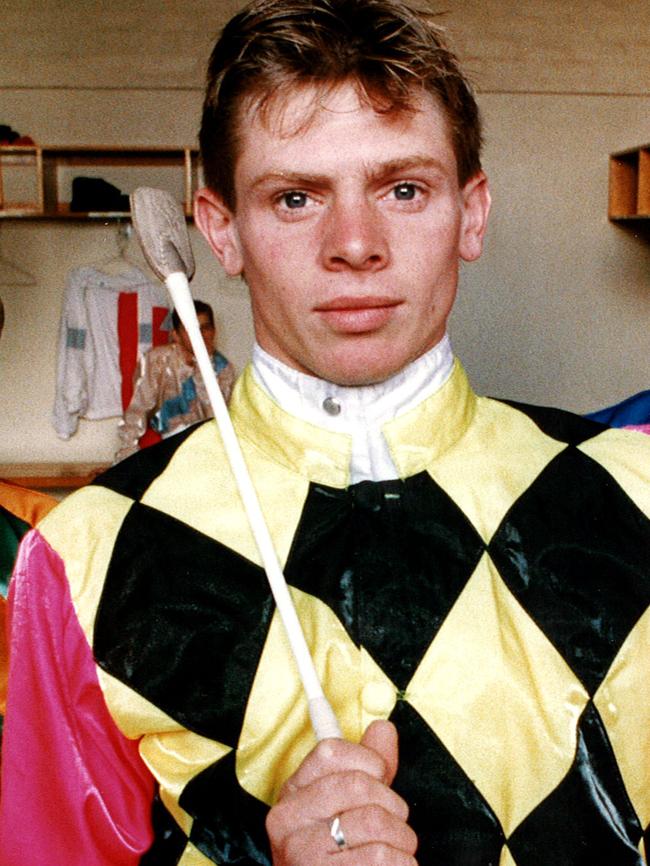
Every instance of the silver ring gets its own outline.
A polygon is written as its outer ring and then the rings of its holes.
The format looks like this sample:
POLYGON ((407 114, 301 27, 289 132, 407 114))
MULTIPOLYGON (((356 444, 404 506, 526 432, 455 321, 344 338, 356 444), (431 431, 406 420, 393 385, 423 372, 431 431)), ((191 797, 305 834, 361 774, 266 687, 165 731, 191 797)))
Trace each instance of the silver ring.
POLYGON ((340 824, 340 816, 336 815, 330 822, 330 835, 334 840, 339 850, 343 850, 346 846, 346 840, 340 824))

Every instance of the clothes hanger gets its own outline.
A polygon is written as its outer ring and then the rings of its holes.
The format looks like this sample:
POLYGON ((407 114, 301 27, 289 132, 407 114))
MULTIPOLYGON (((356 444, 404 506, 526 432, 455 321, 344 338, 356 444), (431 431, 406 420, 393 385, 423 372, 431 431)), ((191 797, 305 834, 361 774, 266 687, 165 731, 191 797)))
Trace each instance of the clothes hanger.
POLYGON ((23 268, 3 255, 0 245, 0 285, 6 286, 29 287, 35 287, 37 284, 37 279, 31 272, 23 268))
POLYGON ((118 220, 115 237, 117 249, 117 253, 97 263, 95 267, 99 270, 112 275, 119 275, 134 269, 142 272, 142 264, 131 258, 127 253, 131 237, 133 236, 133 229, 130 222, 122 222, 118 220))

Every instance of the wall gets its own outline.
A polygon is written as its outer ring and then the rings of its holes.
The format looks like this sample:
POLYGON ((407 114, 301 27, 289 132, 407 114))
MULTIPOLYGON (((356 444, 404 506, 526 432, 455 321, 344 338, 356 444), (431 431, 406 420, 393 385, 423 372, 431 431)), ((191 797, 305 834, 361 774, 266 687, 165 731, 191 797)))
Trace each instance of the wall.
MULTIPOLYGON (((493 184, 494 212, 483 259, 463 269, 461 292, 451 326, 455 346, 480 391, 584 411, 606 405, 650 386, 647 364, 650 328, 650 244, 606 221, 608 153, 650 141, 650 5, 644 0, 574 1, 479 2, 447 2, 441 19, 475 80, 486 123, 485 166, 493 184)), ((186 2, 99 3, 52 0, 46 4, 17 0, 4 13, 0 40, 0 120, 46 144, 190 144, 195 141, 204 66, 217 28, 237 4, 186 2)), ((109 461, 116 443, 116 420, 81 422, 79 431, 68 443, 57 440, 49 420, 53 395, 58 318, 66 274, 72 267, 101 261, 115 252, 115 228, 101 225, 5 221, 0 226, 0 253, 34 274, 36 288, 0 285, 7 320, 0 346, 0 374, 5 412, 0 417, 0 462, 44 460, 109 461)), ((253 338, 244 284, 224 279, 195 229, 191 229, 198 264, 193 293, 214 303, 222 328, 222 348, 241 368, 248 356, 253 338)), ((128 255, 141 257, 134 243, 128 255)))

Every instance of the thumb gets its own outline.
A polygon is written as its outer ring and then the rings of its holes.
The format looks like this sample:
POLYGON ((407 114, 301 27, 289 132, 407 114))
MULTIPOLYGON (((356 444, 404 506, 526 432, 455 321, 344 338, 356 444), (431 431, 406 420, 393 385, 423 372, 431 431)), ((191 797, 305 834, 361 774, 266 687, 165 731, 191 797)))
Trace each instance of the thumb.
POLYGON ((376 720, 371 723, 365 731, 361 740, 361 745, 378 753, 384 761, 386 766, 386 772, 384 780, 385 784, 391 785, 398 769, 398 737, 395 725, 391 722, 383 720, 376 720))

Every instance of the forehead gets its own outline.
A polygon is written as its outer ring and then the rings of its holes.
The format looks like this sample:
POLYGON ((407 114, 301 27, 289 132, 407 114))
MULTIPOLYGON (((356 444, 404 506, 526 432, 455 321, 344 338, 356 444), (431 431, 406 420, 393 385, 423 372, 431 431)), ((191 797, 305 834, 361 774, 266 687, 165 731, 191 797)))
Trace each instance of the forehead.
POLYGON ((307 85, 291 88, 288 92, 268 97, 249 96, 242 105, 239 122, 239 143, 235 176, 267 161, 287 164, 298 159, 311 163, 336 160, 340 164, 347 158, 366 153, 369 161, 383 152, 386 159, 407 155, 409 150, 430 150, 432 156, 456 163, 447 115, 437 98, 421 89, 413 92, 408 108, 378 111, 355 83, 346 82, 333 87, 307 85))
MULTIPOLYGON (((205 312, 198 312, 197 315, 197 320, 201 328, 205 328, 206 325, 212 327, 210 320, 209 314, 205 312)), ((180 329, 185 330, 185 327, 181 321, 180 325, 180 329)))

